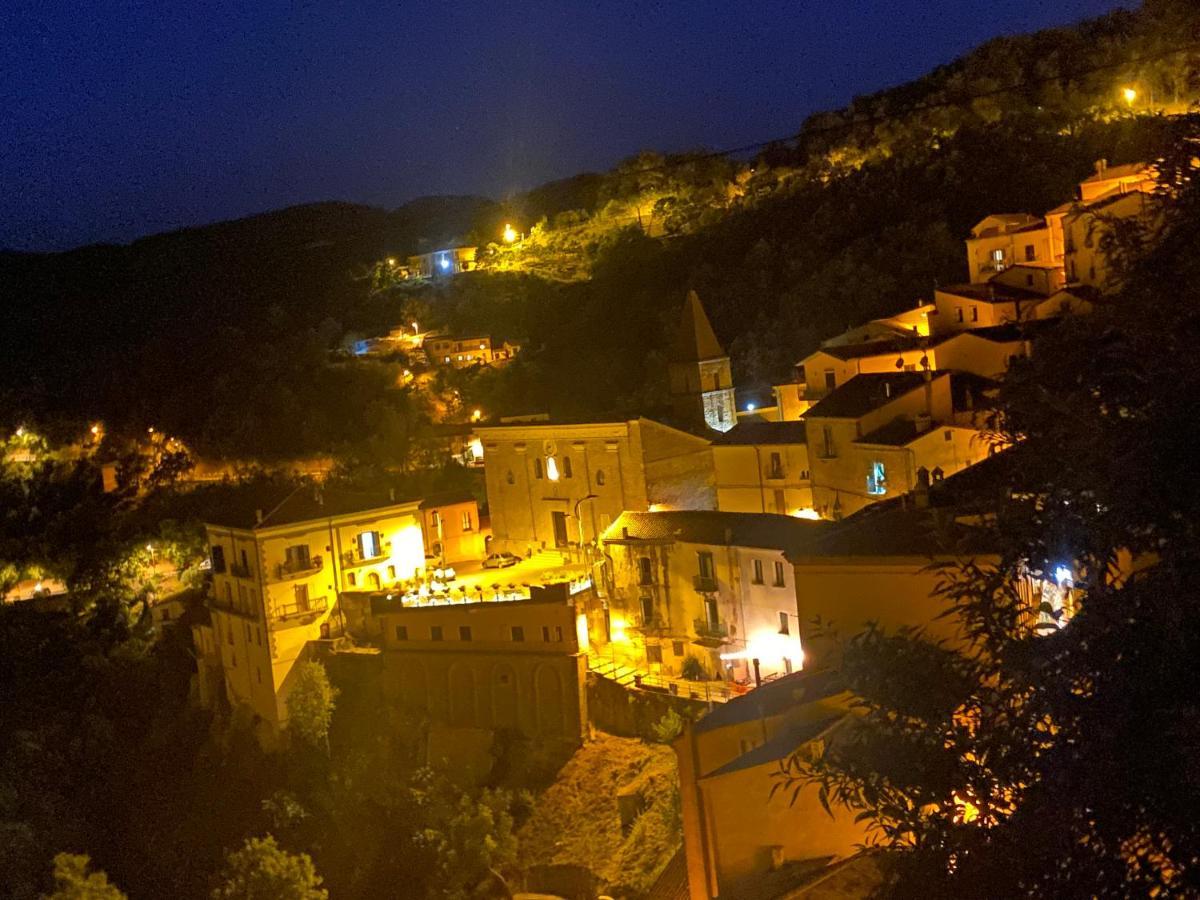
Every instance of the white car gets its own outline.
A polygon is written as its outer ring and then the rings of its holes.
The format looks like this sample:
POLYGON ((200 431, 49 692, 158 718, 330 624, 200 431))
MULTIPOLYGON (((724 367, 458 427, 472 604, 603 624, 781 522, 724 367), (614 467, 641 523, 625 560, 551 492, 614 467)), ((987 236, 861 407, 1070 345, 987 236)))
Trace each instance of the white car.
POLYGON ((492 553, 483 560, 483 568, 487 569, 494 568, 503 568, 515 565, 519 562, 519 558, 513 554, 508 552, 492 553))

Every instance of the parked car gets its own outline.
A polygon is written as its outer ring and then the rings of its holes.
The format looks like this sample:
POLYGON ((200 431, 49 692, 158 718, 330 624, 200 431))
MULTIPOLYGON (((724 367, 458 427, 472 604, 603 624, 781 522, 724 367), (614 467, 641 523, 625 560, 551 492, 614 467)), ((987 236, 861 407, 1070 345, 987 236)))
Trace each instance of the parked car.
POLYGON ((483 566, 485 569, 494 568, 503 568, 515 565, 520 559, 513 554, 508 552, 500 552, 491 554, 484 559, 483 566))

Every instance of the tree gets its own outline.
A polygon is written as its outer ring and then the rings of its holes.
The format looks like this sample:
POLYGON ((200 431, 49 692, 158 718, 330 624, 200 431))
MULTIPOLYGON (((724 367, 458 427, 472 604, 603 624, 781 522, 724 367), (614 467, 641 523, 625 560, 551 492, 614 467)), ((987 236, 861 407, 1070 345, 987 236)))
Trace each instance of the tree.
POLYGON ((309 745, 324 748, 328 755, 329 749, 328 736, 338 691, 329 681, 325 668, 320 662, 308 660, 298 663, 294 670, 294 683, 287 696, 288 729, 293 735, 309 745))
POLYGON ((46 896, 46 900, 126 900, 126 895, 108 882, 107 876, 102 871, 90 871, 90 860, 87 855, 60 853, 54 857, 54 868, 53 875, 55 887, 54 892, 46 896))
POLYGON ((328 892, 321 886, 322 880, 316 871, 311 858, 305 853, 292 854, 278 846, 273 836, 268 835, 263 838, 248 838, 241 849, 229 854, 219 884, 212 893, 213 900, 327 900, 328 892))
MULTIPOLYGON (((888 636, 872 629, 846 646, 843 670, 861 712, 857 729, 812 759, 789 759, 784 782, 816 783, 829 803, 859 810, 895 865, 886 893, 906 897, 1049 897, 1195 896, 1200 890, 1200 768, 1200 687, 1193 662, 1200 651, 1200 539, 1200 486, 1193 477, 1192 450, 1200 439, 1194 400, 1200 389, 1195 359, 1200 352, 1200 168, 1192 142, 1184 140, 1162 164, 1164 230, 1152 250, 1123 275, 1122 288, 1089 316, 1065 320, 1037 342, 1032 360, 1014 367, 1004 386, 997 427, 1015 446, 994 461, 997 477, 968 502, 1000 559, 995 565, 968 559, 944 571, 943 597, 962 622, 962 646, 935 645, 916 632, 888 636), (1083 594, 1078 610, 1067 623, 1048 600, 1066 583, 1083 594)), ((1189 136, 1200 128, 1195 120, 1183 124, 1189 136)))

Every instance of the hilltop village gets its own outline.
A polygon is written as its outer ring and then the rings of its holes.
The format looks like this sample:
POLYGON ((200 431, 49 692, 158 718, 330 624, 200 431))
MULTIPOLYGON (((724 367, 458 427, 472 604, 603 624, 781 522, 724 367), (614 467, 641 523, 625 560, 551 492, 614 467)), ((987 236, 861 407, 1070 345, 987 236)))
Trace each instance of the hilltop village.
MULTIPOLYGON (((661 874, 695 899, 742 894, 758 881, 797 888, 871 876, 864 827, 847 814, 826 815, 809 787, 790 803, 771 794, 779 763, 804 748, 836 740, 855 718, 838 672, 840 643, 873 622, 890 629, 920 626, 952 639, 955 623, 943 616, 932 560, 996 551, 980 543, 970 515, 958 512, 975 483, 1003 470, 1006 446, 997 442, 993 398, 1009 367, 1037 352, 1039 337, 1067 317, 1087 315, 1110 282, 1104 234, 1132 217, 1153 225, 1155 170, 1147 165, 1109 166, 1101 160, 1072 197, 1040 218, 999 212, 980 220, 965 243, 971 282, 939 288, 927 304, 835 334, 796 365, 794 382, 775 386, 772 405, 740 408, 728 358, 695 291, 685 297, 668 363, 671 417, 559 423, 539 416, 473 422, 461 439, 485 469, 486 508, 468 493, 403 498, 312 484, 244 494, 206 524, 210 572, 204 603, 185 613, 198 659, 197 702, 250 713, 260 739, 268 745, 287 734, 290 692, 305 659, 377 685, 381 702, 419 711, 432 723, 428 757, 473 772, 487 767, 489 736, 508 732, 571 752, 604 731, 634 735, 673 710, 684 724, 672 743, 678 760, 683 838, 680 859, 661 874)), ((1042 625, 1065 626, 1078 601, 1069 560, 1051 572, 1031 572, 1022 589, 1038 597, 1042 625)), ((491 365, 492 345, 474 338, 425 337, 425 346, 452 366, 462 349, 491 365)))

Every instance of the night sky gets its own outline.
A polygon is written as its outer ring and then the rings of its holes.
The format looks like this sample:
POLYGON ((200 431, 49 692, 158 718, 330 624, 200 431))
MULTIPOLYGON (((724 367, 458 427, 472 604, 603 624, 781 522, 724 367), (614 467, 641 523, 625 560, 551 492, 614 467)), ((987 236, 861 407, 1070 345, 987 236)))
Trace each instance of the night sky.
POLYGON ((802 0, 794 2, 540 2, 282 3, 265 0, 228 2, 0 0, 0 248, 57 249, 94 241, 126 241, 137 236, 316 200, 339 199, 391 207, 420 194, 479 193, 497 196, 581 171, 604 169, 639 149, 677 150, 734 146, 795 133, 807 113, 842 105, 853 96, 916 77, 993 36, 1068 23, 1119 6, 1115 0, 802 0))

